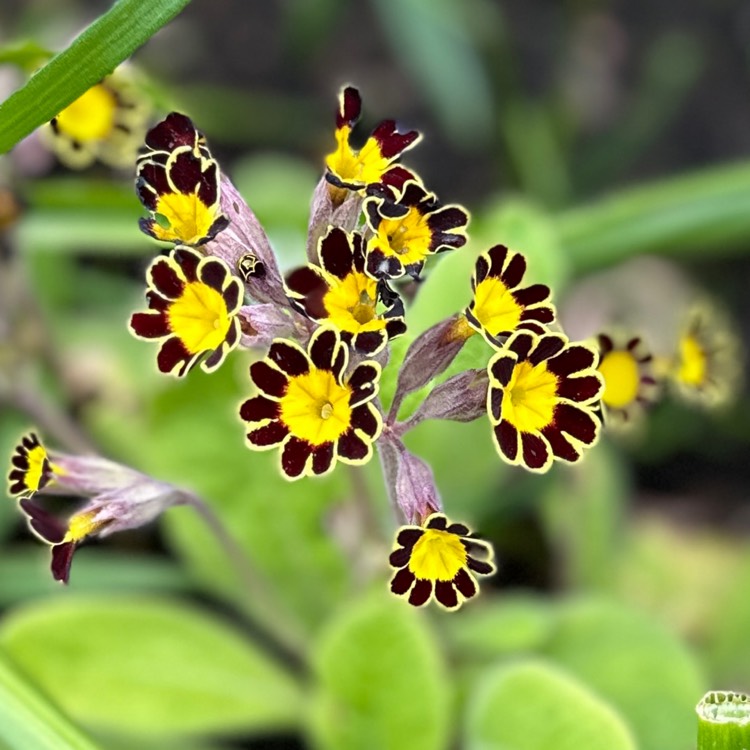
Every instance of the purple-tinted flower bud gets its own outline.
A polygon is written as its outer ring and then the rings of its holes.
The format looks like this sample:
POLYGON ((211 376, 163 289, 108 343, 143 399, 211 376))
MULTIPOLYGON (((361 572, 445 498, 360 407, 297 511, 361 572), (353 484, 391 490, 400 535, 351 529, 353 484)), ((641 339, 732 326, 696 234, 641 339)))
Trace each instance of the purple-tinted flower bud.
POLYGON ((326 235, 331 226, 337 226, 351 233, 357 226, 361 211, 364 198, 354 191, 341 191, 344 198, 343 202, 339 203, 334 202, 331 195, 331 185, 324 174, 315 188, 311 204, 311 211, 308 229, 307 254, 309 262, 319 265, 318 250, 318 245, 321 238, 326 235))
POLYGON ((250 348, 268 348, 275 338, 299 338, 304 333, 302 337, 306 338, 307 330, 312 324, 293 311, 281 308, 274 304, 266 303, 257 305, 243 306, 238 313, 241 321, 241 335, 240 342, 243 347, 250 348))

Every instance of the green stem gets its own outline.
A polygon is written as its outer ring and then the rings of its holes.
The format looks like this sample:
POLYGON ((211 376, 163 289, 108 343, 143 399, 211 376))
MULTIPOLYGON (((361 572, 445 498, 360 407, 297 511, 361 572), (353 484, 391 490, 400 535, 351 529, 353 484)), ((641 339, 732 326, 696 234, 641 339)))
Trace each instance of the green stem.
POLYGON ((746 163, 709 169, 691 175, 681 176, 626 190, 585 206, 568 210, 558 215, 557 224, 563 249, 578 273, 585 272, 612 264, 643 253, 666 253, 684 256, 688 254, 715 257, 720 254, 747 250, 750 238, 750 164, 746 163))
POLYGON ((704 696, 696 708, 698 716, 698 741, 697 750, 747 750, 750 746, 750 697, 744 694, 722 691, 711 691, 704 696))

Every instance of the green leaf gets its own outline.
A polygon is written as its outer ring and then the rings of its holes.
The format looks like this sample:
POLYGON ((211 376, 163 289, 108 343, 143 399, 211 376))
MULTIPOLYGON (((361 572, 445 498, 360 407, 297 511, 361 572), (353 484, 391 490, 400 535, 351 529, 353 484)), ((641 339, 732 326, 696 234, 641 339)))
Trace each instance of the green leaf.
POLYGON ((466 747, 471 750, 636 750, 636 746, 626 726, 610 706, 565 672, 543 662, 530 660, 489 669, 469 700, 469 711, 466 723, 466 747))
POLYGON ((15 671, 8 662, 4 653, 0 652, 0 748, 6 750, 97 750, 96 746, 91 742, 15 671))
POLYGON ((41 64, 46 62, 53 56, 53 52, 43 47, 34 40, 26 39, 28 40, 15 41, 0 48, 0 64, 12 64, 17 66, 30 74, 41 64))
POLYGON ((452 641, 463 656, 481 660, 506 655, 511 656, 522 652, 539 651, 549 639, 554 629, 556 616, 554 608, 542 599, 521 595, 506 595, 500 600, 492 598, 483 599, 477 606, 463 610, 458 617, 447 618, 444 627, 452 641))
POLYGON ((5 153, 36 128, 53 118, 68 105, 110 73, 185 7, 190 0, 119 0, 116 4, 81 33, 67 49, 57 55, 0 106, 0 153, 5 153))
POLYGON ((294 681, 252 643, 234 629, 194 607, 177 602, 137 596, 100 598, 71 596, 65 599, 49 600, 15 611, 1 624, 0 641, 14 662, 70 715, 87 725, 102 730, 134 735, 209 733, 277 729, 295 725, 301 708, 299 691, 294 681))
POLYGON ((558 627, 546 653, 616 707, 627 719, 637 739, 640 750, 683 750, 693 745, 695 736, 695 721, 693 710, 698 696, 703 694, 705 686, 695 659, 681 642, 658 623, 638 612, 613 603, 590 601, 569 604, 561 610, 558 627))
POLYGON ((328 626, 314 653, 314 662, 320 685, 314 701, 311 717, 313 735, 320 746, 332 750, 439 750, 448 744, 450 687, 438 645, 426 624, 424 613, 413 610, 405 603, 392 600, 382 591, 345 608, 328 626))

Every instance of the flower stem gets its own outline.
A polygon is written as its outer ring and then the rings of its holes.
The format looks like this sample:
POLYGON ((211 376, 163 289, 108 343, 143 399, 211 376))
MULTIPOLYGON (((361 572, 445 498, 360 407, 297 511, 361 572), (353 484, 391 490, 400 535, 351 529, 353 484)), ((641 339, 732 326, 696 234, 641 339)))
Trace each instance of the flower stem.
POLYGON ((304 663, 305 645, 305 637, 292 615, 282 610, 277 599, 272 593, 266 583, 256 572, 251 565, 244 550, 240 547, 210 505, 193 493, 184 492, 185 503, 193 508, 203 521, 231 562, 247 593, 254 601, 253 615, 257 618, 264 635, 299 666, 304 663))
POLYGON ((697 750, 745 750, 750 747, 750 699, 748 695, 726 691, 711 691, 704 696, 696 708, 698 716, 698 741, 697 750))

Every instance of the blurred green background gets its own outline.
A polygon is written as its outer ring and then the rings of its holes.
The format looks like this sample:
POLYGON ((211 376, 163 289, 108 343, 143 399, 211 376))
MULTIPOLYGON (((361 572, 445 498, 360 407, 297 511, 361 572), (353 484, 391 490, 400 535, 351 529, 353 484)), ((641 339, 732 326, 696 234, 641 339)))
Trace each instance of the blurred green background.
MULTIPOLYGON (((246 554, 262 592, 250 587, 191 511, 175 508, 154 527, 89 545, 77 553, 69 588, 51 582, 46 549, 30 536, 10 500, 0 507, 0 642, 1 748, 91 747, 74 725, 105 750, 252 748, 586 750, 688 750, 695 747, 693 707, 707 688, 750 689, 750 551, 747 546, 750 406, 746 389, 730 408, 714 414, 665 398, 630 440, 604 438, 581 465, 534 477, 503 465, 491 445, 488 424, 424 423, 408 436, 408 447, 433 465, 448 516, 467 520, 494 544, 500 572, 457 614, 415 611, 387 595, 387 556, 395 528, 376 460, 355 475, 342 465, 327 480, 288 484, 275 473, 275 455, 248 452, 236 407, 249 393, 248 354, 235 352, 215 375, 195 371, 180 383, 155 373, 155 348, 129 337, 128 314, 142 306, 144 270, 159 248, 138 231, 132 176, 99 166, 74 174, 53 161, 32 138, 0 161, 0 185, 17 197, 23 212, 0 240, 0 455, 8 456, 21 431, 35 424, 54 446, 90 441, 103 454, 202 493, 246 554), (28 686, 36 698, 13 704, 28 686)), ((704 289, 728 309, 745 342, 748 336, 750 257, 750 8, 739 0, 654 0, 648 3, 410 0, 216 1, 191 4, 134 56, 159 114, 176 108, 190 115, 267 230, 285 270, 303 262, 309 200, 332 142, 337 91, 344 82, 358 85, 364 100, 364 133, 386 116, 425 133, 424 140, 405 160, 445 202, 462 202, 472 213, 470 248, 433 264, 406 321, 416 332, 469 302, 469 276, 475 254, 502 242, 528 255, 532 276, 551 285, 570 336, 584 339, 608 322, 631 322, 663 348, 685 301, 704 289)), ((110 4, 106 2, 5 0, 0 8, 0 45, 29 40, 57 51, 110 4)), ((25 80, 17 65, 0 65, 0 91, 5 98, 25 80)))

